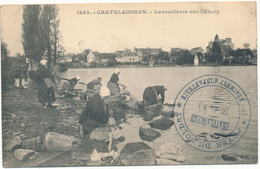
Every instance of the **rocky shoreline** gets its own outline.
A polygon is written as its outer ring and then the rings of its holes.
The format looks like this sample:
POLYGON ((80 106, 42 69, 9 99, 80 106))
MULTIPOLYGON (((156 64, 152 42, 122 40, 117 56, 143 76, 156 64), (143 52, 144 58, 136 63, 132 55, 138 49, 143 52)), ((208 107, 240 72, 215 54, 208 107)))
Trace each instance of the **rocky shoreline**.
POLYGON ((84 139, 80 139, 78 119, 87 102, 76 97, 65 98, 61 99, 57 98, 55 104, 58 107, 54 109, 47 108, 47 109, 42 108, 37 98, 37 90, 33 89, 21 89, 13 87, 3 93, 2 102, 3 108, 2 115, 3 123, 2 127, 3 133, 3 167, 12 167, 67 166, 124 165, 148 165, 161 164, 163 160, 167 160, 172 159, 166 163, 182 164, 185 160, 185 156, 181 152, 181 148, 175 144, 167 146, 172 147, 172 151, 166 153, 161 150, 155 150, 146 144, 161 136, 161 131, 169 129, 173 126, 172 113, 158 110, 146 110, 141 113, 137 107, 134 109, 124 109, 124 118, 122 118, 119 131, 122 135, 121 139, 114 141, 115 148, 113 152, 107 152, 107 148, 108 140, 100 138, 105 134, 98 130, 88 135, 84 139), (94 152, 95 149, 100 156, 100 160, 94 160, 90 157, 94 152), (136 136, 127 135, 123 130, 136 130, 136 136), (135 153, 130 147, 134 145, 141 146, 135 153), (137 156, 129 161, 129 156, 137 156), (134 129, 132 125, 136 125, 137 128, 134 129), (90 137, 94 134, 94 139, 90 137), (138 160, 142 157, 142 161, 138 160), (138 120, 138 125, 135 124, 138 120))

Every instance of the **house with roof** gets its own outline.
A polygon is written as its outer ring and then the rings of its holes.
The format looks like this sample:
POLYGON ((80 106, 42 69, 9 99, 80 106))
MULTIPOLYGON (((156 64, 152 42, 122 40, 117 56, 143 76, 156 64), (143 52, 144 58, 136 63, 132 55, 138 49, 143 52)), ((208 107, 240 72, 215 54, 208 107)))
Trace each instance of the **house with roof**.
POLYGON ((221 47, 221 51, 224 53, 226 53, 232 50, 234 50, 234 43, 233 45, 232 40, 231 38, 219 39, 219 37, 217 33, 213 41, 208 42, 208 46, 206 48, 206 53, 212 53, 213 47, 214 42, 217 43, 219 43, 221 47))
POLYGON ((192 48, 190 51, 193 56, 196 56, 196 54, 200 61, 201 61, 205 62, 206 60, 204 56, 204 49, 201 47, 195 47, 197 48, 192 48))
POLYGON ((87 63, 91 63, 95 61, 95 56, 92 51, 90 51, 87 56, 87 63))
POLYGON ((196 54, 200 53, 204 54, 204 49, 201 47, 195 47, 197 48, 193 48, 189 51, 191 51, 191 54, 195 56, 196 54))
POLYGON ((143 60, 145 59, 150 60, 151 57, 155 58, 154 57, 159 55, 159 53, 163 51, 162 50, 161 48, 148 48, 150 47, 146 48, 137 48, 135 46, 133 52, 138 54, 142 59, 143 60))
POLYGON ((197 54, 195 54, 194 61, 194 66, 198 66, 199 64, 199 58, 197 54))
POLYGON ((121 57, 128 53, 131 53, 131 50, 127 48, 123 50, 117 50, 115 53, 116 57, 121 57))
POLYGON ((125 54, 121 57, 116 57, 117 62, 124 63, 134 63, 141 62, 142 60, 142 58, 138 53, 134 52, 130 52, 125 54))
POLYGON ((176 59, 178 55, 178 53, 183 49, 179 48, 171 48, 170 51, 170 61, 176 61, 176 59))
POLYGON ((206 48, 206 54, 210 54, 214 52, 213 49, 214 44, 216 44, 220 46, 221 53, 223 56, 223 62, 228 59, 230 59, 229 56, 227 56, 229 52, 232 52, 230 51, 234 50, 234 43, 233 45, 232 40, 231 38, 219 39, 219 37, 217 33, 216 35, 213 42, 211 41, 209 42, 207 47, 206 48))
POLYGON ((171 48, 170 52, 171 54, 177 52, 175 53, 180 52, 181 48, 171 48))

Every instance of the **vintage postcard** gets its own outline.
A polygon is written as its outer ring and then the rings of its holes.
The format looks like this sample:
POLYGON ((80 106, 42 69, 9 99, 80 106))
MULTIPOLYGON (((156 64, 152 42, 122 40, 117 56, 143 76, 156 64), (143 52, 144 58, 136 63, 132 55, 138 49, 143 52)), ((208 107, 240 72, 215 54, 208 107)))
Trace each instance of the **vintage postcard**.
POLYGON ((208 165, 247 164, 258 165, 258 113, 257 60, 257 1, 223 2, 161 2, 139 3, 109 3, 1 5, 1 38, 2 148, 2 163, 4 168, 25 167, 65 167, 110 166, 208 165))

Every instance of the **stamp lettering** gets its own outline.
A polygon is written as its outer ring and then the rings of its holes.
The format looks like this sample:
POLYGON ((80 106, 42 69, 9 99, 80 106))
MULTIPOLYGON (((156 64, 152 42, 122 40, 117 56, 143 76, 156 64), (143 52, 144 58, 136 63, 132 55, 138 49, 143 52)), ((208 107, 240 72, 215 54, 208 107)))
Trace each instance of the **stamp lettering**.
POLYGON ((185 86, 184 86, 175 99, 175 105, 174 109, 176 116, 174 119, 176 129, 183 140, 192 147, 198 150, 211 152, 223 150, 236 143, 240 140, 246 131, 249 125, 251 112, 250 111, 250 105, 246 95, 242 89, 234 82, 222 76, 216 75, 204 75, 193 80, 185 86))

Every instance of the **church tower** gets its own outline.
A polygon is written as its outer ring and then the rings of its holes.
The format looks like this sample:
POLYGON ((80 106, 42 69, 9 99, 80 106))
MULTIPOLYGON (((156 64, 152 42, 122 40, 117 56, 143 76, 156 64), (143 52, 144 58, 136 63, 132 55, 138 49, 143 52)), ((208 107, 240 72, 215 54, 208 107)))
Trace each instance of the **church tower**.
POLYGON ((219 42, 219 38, 217 33, 214 39, 214 42, 219 42))

